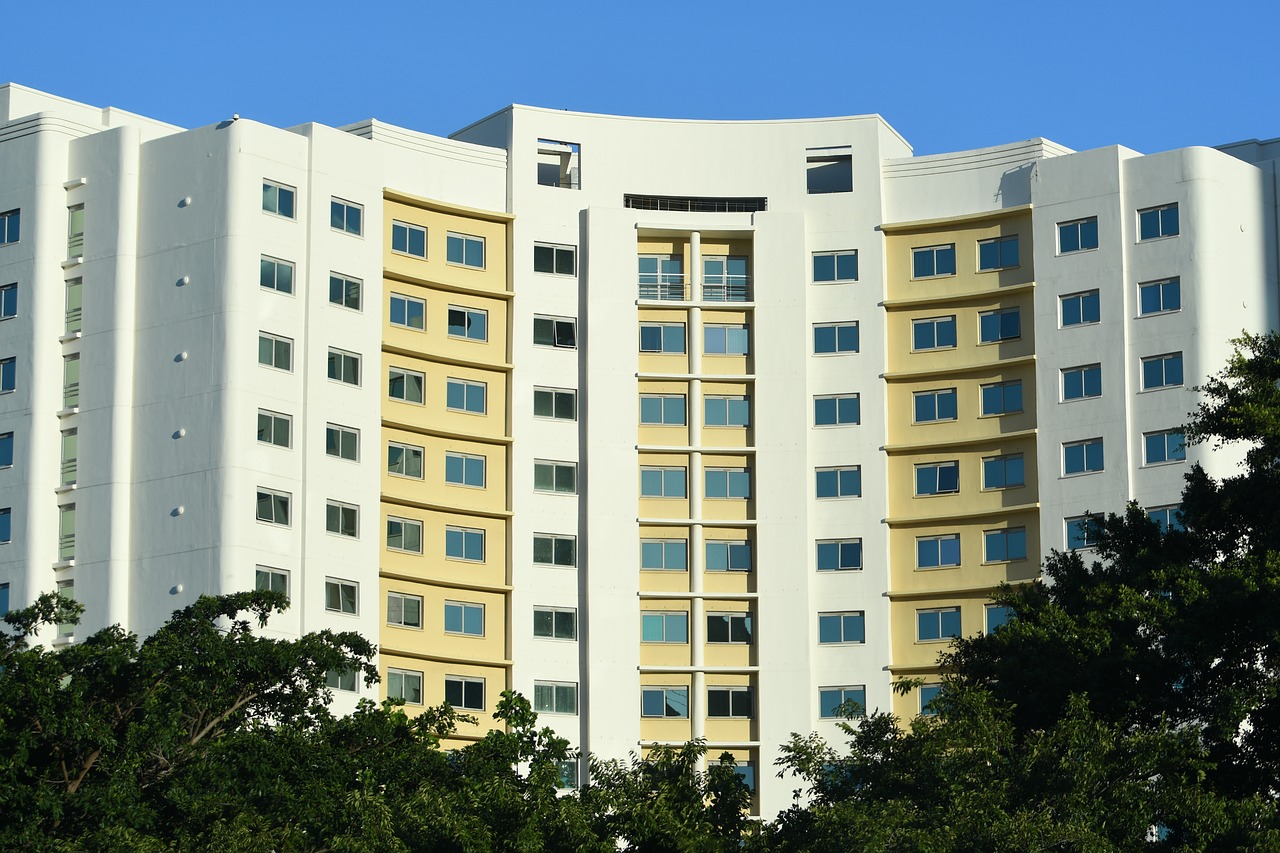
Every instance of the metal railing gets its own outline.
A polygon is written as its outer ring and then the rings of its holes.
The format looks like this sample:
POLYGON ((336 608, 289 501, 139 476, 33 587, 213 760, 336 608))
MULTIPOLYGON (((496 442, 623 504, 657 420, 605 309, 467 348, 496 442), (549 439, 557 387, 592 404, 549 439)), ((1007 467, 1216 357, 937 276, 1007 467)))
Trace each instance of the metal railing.
POLYGON ((64 385, 64 400, 63 402, 64 408, 73 408, 79 406, 80 400, 79 394, 80 386, 80 382, 69 383, 64 385))
POLYGON ((65 332, 69 335, 82 330, 82 308, 73 308, 66 311, 65 320, 66 325, 65 332))
POLYGON ((72 458, 61 463, 61 485, 68 486, 76 484, 78 471, 78 458, 72 458))
POLYGON ((640 281, 639 286, 639 299, 644 300, 673 301, 688 301, 690 297, 688 287, 684 281, 683 275, 667 273, 660 276, 661 281, 640 281))
POLYGON ((706 275, 702 287, 702 300, 709 302, 745 302, 750 300, 750 285, 748 276, 733 275, 722 275, 714 277, 706 275))
POLYGON ((68 237, 68 258, 71 259, 82 257, 83 253, 84 233, 73 234, 68 237))
POLYGON ((70 560, 75 558, 75 547, 76 537, 74 532, 67 534, 61 534, 59 537, 59 560, 70 560))

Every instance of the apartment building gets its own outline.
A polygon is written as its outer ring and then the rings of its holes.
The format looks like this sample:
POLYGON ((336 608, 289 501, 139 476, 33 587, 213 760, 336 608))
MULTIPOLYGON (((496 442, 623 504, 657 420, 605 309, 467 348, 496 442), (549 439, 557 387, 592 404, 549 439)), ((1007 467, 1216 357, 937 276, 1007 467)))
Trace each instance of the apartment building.
MULTIPOLYGON (((952 637, 995 629, 1007 616, 988 601, 996 584, 1034 579, 1047 550, 1090 547, 1085 511, 1117 511, 1132 499, 1171 524, 1189 461, 1225 473, 1236 460, 1183 445, 1179 431, 1200 382, 1224 362, 1232 335, 1277 327, 1276 143, 1140 154, 1119 147, 1077 153, 1043 139, 922 158, 879 116, 768 122, 670 121, 508 107, 444 139, 380 123, 278 129, 241 118, 190 131, 12 86, 0 88, 0 579, 0 602, 16 607, 53 588, 86 603, 84 629, 61 628, 52 643, 116 622, 145 633, 198 595, 264 586, 288 592, 294 606, 267 629, 285 636, 323 628, 359 630, 380 645, 381 686, 332 673, 336 706, 394 695, 412 708, 447 701, 475 716, 457 742, 483 735, 502 689, 524 692, 547 723, 582 750, 609 757, 698 737, 737 760, 763 815, 787 806, 792 792, 770 769, 790 731, 834 734, 841 702, 913 716, 937 693, 936 656, 952 637), (924 687, 896 696, 891 685, 906 675, 924 687)), ((565 784, 584 780, 584 763, 565 768, 565 784)))

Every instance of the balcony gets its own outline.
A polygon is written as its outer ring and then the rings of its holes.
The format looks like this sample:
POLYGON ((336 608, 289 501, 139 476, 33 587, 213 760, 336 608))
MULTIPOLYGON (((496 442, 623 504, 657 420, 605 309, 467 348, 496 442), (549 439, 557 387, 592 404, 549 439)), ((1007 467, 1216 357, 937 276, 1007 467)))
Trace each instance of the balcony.
POLYGON ((639 299, 654 301, 690 301, 690 289, 681 273, 664 273, 660 275, 654 275, 641 273, 639 284, 639 299))
POLYGON ((706 302, 748 302, 751 298, 749 277, 745 275, 731 275, 711 276, 704 276, 702 288, 702 300, 706 302))

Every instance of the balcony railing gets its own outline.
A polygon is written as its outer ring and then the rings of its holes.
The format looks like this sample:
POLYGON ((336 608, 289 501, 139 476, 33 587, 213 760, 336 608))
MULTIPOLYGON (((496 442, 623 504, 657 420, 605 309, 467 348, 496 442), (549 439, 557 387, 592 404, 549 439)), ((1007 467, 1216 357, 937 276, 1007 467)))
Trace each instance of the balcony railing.
POLYGON ((68 383, 64 385, 64 400, 63 404, 64 408, 73 408, 79 406, 80 402, 79 393, 80 383, 75 382, 73 383, 68 383))
POLYGON ((78 459, 72 458, 61 463, 61 485, 68 486, 76 484, 78 472, 78 459))
POLYGON ((661 274, 661 280, 640 280, 639 285, 639 299, 644 300, 675 301, 688 301, 690 297, 688 287, 683 276, 670 273, 661 274))
POLYGON ((73 533, 63 534, 59 536, 59 560, 70 560, 75 558, 75 547, 76 537, 74 531, 73 533))
POLYGON ((65 320, 65 332, 68 336, 82 330, 82 308, 73 308, 66 311, 65 320))
POLYGON ((743 302, 750 301, 750 285, 748 276, 722 276, 713 277, 707 276, 704 280, 702 287, 702 300, 709 302, 743 302))
POLYGON ((74 259, 79 258, 83 256, 84 233, 70 234, 68 240, 68 259, 74 259))

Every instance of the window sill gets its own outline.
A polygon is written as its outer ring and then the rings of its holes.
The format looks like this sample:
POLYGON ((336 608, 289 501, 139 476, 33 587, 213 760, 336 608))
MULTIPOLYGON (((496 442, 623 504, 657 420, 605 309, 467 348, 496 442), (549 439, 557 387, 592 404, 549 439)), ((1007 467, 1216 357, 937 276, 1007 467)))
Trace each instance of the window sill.
POLYGON ((60 495, 69 493, 75 491, 77 487, 77 484, 74 483, 68 484, 61 485, 55 489, 55 493, 60 495))
POLYGON ((53 563, 52 568, 58 570, 70 568, 73 568, 76 564, 75 558, 70 558, 68 559, 58 560, 53 563))
POLYGON ((61 335, 58 339, 60 343, 68 343, 82 339, 82 331, 76 331, 67 334, 61 335))
POLYGON ((84 260, 83 256, 78 256, 80 257, 70 258, 62 262, 60 266, 64 269, 69 269, 83 264, 84 260))
POLYGON ((80 406, 74 406, 72 407, 66 407, 57 411, 56 416, 59 418, 65 418, 80 413, 80 406))

